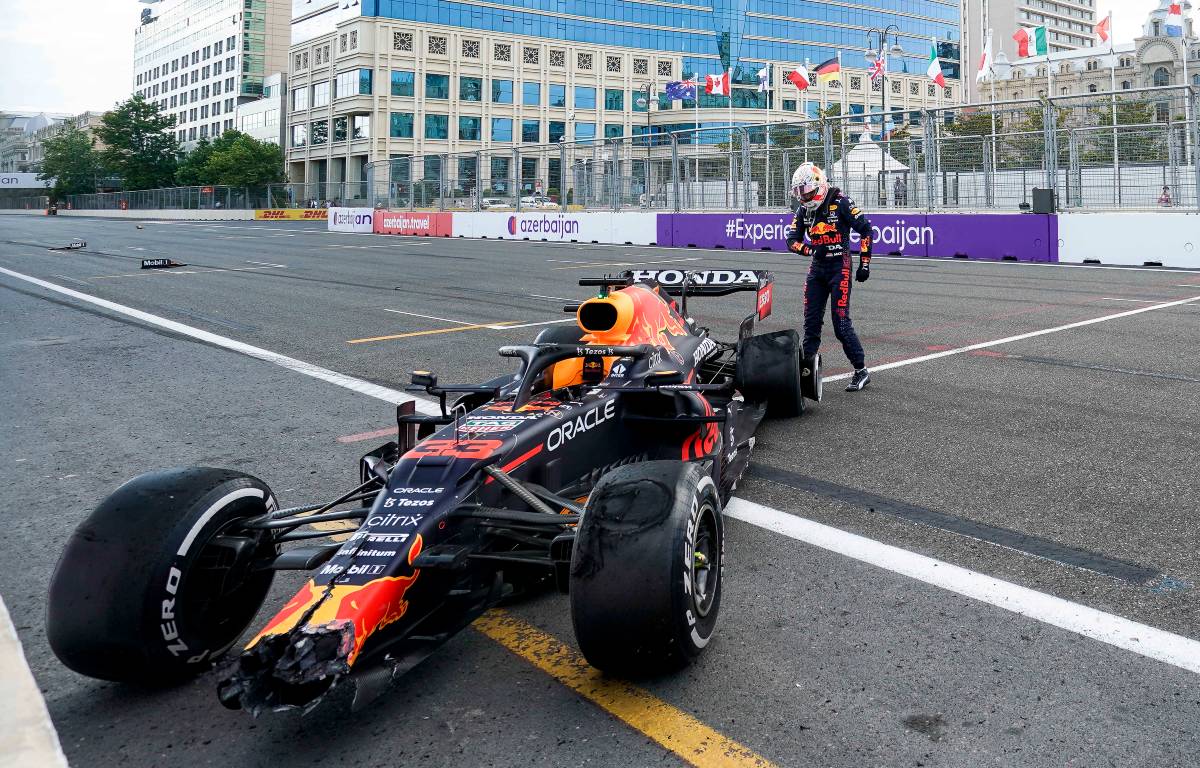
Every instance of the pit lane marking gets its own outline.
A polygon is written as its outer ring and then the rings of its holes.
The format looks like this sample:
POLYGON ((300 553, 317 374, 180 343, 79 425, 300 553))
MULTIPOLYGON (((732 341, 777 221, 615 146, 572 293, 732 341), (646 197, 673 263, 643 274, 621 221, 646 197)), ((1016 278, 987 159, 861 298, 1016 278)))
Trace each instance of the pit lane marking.
MULTIPOLYGON (((938 352, 932 354, 876 365, 868 366, 872 372, 893 369, 953 356, 1033 338, 1154 311, 1188 305, 1200 300, 1200 295, 1189 298, 1157 304, 1054 327, 938 352)), ((852 372, 823 377, 823 382, 832 382, 848 379, 852 376, 852 372)))
POLYGON ((740 498, 732 498, 723 512, 727 516, 785 536, 997 607, 1200 675, 1200 641, 1162 630, 942 561, 880 542, 740 498))
POLYGON ((474 628, 591 702, 652 740, 690 765, 700 768, 773 768, 774 764, 743 745, 721 734, 693 716, 657 698, 641 688, 624 681, 608 677, 588 664, 579 652, 551 635, 501 609, 492 609, 474 622, 474 628))

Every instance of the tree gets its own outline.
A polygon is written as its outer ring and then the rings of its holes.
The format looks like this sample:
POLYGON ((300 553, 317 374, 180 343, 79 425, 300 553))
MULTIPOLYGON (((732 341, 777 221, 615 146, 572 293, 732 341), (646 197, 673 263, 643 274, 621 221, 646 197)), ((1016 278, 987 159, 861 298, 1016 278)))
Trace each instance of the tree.
POLYGON ((109 170, 122 178, 126 190, 136 190, 170 186, 174 183, 175 172, 180 151, 179 144, 174 134, 174 117, 161 112, 157 104, 147 101, 139 95, 135 95, 103 116, 102 123, 96 130, 96 135, 106 148, 100 153, 101 162, 109 170))
POLYGON ((228 130, 213 141, 203 140, 180 163, 176 176, 177 183, 184 186, 217 185, 244 187, 256 187, 286 181, 283 153, 279 146, 270 142, 259 141, 248 135, 235 130, 228 130))
POLYGON ((93 193, 96 189, 96 179, 100 168, 93 138, 73 124, 69 124, 61 133, 45 140, 43 144, 45 155, 39 179, 46 181, 53 179, 55 183, 51 191, 51 198, 56 201, 64 199, 68 195, 93 193))

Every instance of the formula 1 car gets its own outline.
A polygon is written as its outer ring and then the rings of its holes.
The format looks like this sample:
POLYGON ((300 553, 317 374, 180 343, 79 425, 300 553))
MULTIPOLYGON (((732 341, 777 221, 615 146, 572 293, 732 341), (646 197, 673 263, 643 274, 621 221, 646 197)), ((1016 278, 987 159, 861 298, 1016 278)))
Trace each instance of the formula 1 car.
POLYGON ((581 280, 599 295, 567 308, 578 322, 545 330, 532 345, 503 347, 499 355, 519 361, 518 371, 477 386, 443 386, 432 372, 414 372, 411 383, 438 403, 409 401, 397 407, 397 438, 361 458, 358 485, 327 503, 280 509, 266 483, 237 471, 200 467, 146 473, 119 487, 75 530, 56 568, 49 593, 48 640, 60 660, 77 672, 100 679, 158 684, 187 679, 213 666, 254 620, 278 570, 309 571, 310 578, 220 671, 218 696, 225 705, 253 712, 312 706, 341 679, 356 682, 355 706, 368 701, 482 613, 511 596, 553 583, 568 593, 577 643, 591 665, 618 676, 658 673, 685 665, 702 652, 713 636, 720 604, 723 538, 722 510, 748 464, 756 430, 764 416, 795 417, 820 396, 820 359, 803 360, 795 330, 755 334, 755 325, 772 311, 773 277, 768 272, 667 270, 581 280), (688 298, 755 292, 758 303, 733 342, 718 341, 688 316, 688 298))

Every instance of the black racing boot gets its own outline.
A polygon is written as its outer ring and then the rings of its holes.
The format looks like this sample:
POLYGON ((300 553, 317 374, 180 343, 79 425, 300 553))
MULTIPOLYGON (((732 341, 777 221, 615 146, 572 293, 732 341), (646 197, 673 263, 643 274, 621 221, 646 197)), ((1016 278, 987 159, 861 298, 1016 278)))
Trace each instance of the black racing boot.
POLYGON ((854 392, 859 391, 866 387, 870 380, 869 369, 863 368, 856 370, 850 382, 846 388, 846 392, 854 392))

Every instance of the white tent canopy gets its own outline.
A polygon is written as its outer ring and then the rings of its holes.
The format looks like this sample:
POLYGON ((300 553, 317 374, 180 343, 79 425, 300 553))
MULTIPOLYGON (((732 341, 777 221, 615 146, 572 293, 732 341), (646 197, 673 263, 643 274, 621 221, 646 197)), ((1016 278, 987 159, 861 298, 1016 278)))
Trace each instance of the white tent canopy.
POLYGON ((889 154, 881 150, 880 145, 874 141, 869 133, 864 133, 857 144, 842 158, 836 161, 834 171, 840 175, 844 169, 850 178, 876 177, 883 168, 890 173, 908 171, 909 167, 897 160, 889 154))

